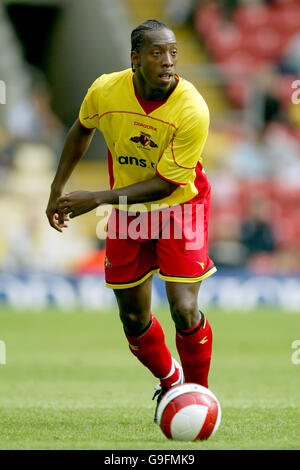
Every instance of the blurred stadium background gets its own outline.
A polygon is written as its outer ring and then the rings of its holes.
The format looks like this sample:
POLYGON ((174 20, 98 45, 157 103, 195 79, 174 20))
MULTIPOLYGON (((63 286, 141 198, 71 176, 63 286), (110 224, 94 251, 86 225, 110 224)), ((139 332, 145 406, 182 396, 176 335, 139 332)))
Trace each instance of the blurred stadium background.
MULTIPOLYGON (((206 280, 201 293, 201 304, 237 310, 269 306, 300 312, 300 19, 300 0, 252 0, 154 0, 150 2, 138 0, 42 0, 23 1, 3 0, 0 4, 0 210, 2 220, 0 238, 0 303, 18 309, 44 308, 52 305, 68 309, 79 307, 101 311, 114 304, 112 292, 104 287, 103 268, 105 241, 97 238, 96 229, 99 218, 94 211, 71 222, 62 236, 49 227, 45 213, 51 183, 66 133, 77 117, 80 105, 87 89, 97 76, 130 66, 130 32, 139 23, 150 18, 158 18, 172 27, 177 37, 180 51, 178 73, 194 83, 207 102, 211 112, 211 129, 204 153, 205 168, 213 188, 210 230, 210 252, 218 268, 218 274, 206 280)), ((87 154, 74 173, 67 189, 94 189, 109 188, 105 144, 99 132, 95 137, 87 154)), ((155 278, 153 301, 160 304, 165 301, 163 284, 155 278)))

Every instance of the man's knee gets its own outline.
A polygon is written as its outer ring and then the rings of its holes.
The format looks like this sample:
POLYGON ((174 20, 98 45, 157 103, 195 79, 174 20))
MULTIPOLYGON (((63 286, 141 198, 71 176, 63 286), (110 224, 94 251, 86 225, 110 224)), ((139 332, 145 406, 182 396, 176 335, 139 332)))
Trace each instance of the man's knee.
POLYGON ((151 297, 152 278, 149 278, 141 284, 133 288, 114 290, 118 305, 120 318, 124 327, 125 331, 133 336, 146 327, 150 321, 151 297))
POLYGON ((200 322, 200 314, 198 306, 198 295, 201 282, 193 283, 186 283, 166 282, 166 290, 170 307, 172 317, 175 323, 176 328, 182 330, 186 330, 191 328, 200 322))
POLYGON ((131 306, 133 307, 120 308, 119 311, 120 318, 124 328, 127 333, 134 335, 146 327, 150 320, 150 311, 145 311, 137 306, 131 306))
POLYGON ((200 318, 200 314, 197 303, 192 299, 187 298, 179 299, 170 302, 170 306, 171 314, 177 329, 185 330, 191 328, 199 322, 200 318))

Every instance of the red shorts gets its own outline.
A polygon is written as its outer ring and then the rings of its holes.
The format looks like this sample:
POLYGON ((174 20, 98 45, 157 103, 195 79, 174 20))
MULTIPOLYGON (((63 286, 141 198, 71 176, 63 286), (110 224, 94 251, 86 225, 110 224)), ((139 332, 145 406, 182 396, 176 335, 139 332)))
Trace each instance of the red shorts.
POLYGON ((174 282, 197 282, 202 280, 216 272, 216 267, 208 255, 208 228, 210 197, 209 191, 200 199, 195 198, 189 202, 158 211, 139 213, 135 215, 114 209, 109 219, 106 246, 105 275, 107 287, 115 289, 123 289, 137 286, 157 271, 159 276, 163 280, 174 282))

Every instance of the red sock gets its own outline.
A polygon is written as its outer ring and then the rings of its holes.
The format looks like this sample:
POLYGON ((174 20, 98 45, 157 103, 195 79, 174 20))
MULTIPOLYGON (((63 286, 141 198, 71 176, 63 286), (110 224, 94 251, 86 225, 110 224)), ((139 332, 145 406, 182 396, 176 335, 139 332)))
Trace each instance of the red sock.
POLYGON ((130 336, 125 332, 131 352, 139 359, 139 361, 151 371, 153 375, 161 380, 162 385, 168 387, 180 377, 177 369, 167 378, 166 378, 170 373, 172 371, 173 363, 171 354, 165 343, 165 338, 163 330, 157 319, 151 314, 151 322, 149 327, 140 337, 130 336))
POLYGON ((176 345, 181 361, 185 378, 185 382, 191 382, 199 384, 208 388, 208 377, 210 365, 212 348, 212 331, 207 319, 206 319, 202 313, 204 320, 203 326, 201 320, 199 323, 189 330, 177 330, 176 335, 176 345))

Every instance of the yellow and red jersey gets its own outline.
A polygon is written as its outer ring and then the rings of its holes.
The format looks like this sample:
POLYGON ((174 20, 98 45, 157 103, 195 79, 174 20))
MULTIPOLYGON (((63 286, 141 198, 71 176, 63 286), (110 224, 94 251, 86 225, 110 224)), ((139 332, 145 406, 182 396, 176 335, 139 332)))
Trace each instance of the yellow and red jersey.
POLYGON ((170 206, 182 203, 190 200, 206 189, 209 184, 204 173, 201 154, 207 137, 209 125, 209 113, 208 108, 203 98, 192 84, 176 75, 178 81, 176 87, 166 100, 158 102, 152 102, 143 100, 136 95, 133 79, 133 73, 131 69, 100 76, 88 90, 80 109, 79 120, 84 127, 91 129, 96 128, 100 130, 104 136, 108 148, 110 184, 112 189, 119 188, 147 180, 157 174, 162 178, 179 186, 171 195, 157 201, 145 203, 147 210, 151 210, 151 204, 166 204, 170 206))

